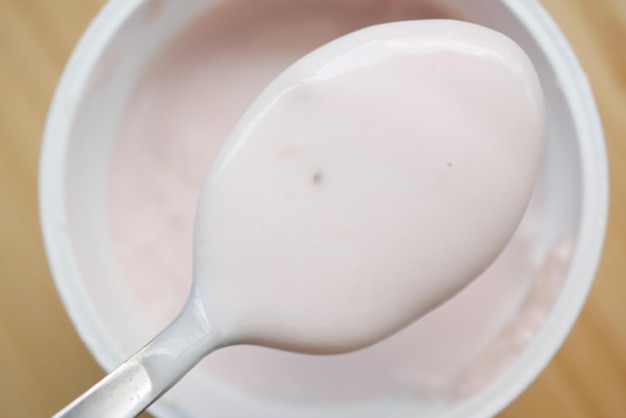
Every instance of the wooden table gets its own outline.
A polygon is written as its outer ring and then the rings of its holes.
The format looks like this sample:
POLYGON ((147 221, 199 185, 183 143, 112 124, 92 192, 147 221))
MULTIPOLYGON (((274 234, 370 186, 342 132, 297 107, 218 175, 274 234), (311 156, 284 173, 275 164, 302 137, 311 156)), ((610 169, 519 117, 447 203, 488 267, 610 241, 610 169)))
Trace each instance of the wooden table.
MULTIPOLYGON (((104 374, 81 343, 67 317, 52 282, 43 251, 38 220, 36 186, 39 147, 44 120, 54 87, 71 50, 88 23, 105 1, 99 0, 0 0, 0 367, 0 418, 49 416, 104 374)), ((611 211, 605 251, 594 287, 583 313, 570 336, 554 360, 531 387, 500 416, 506 418, 549 417, 591 417, 626 418, 626 0, 543 0, 571 42, 590 77, 603 119, 611 164, 611 211)))

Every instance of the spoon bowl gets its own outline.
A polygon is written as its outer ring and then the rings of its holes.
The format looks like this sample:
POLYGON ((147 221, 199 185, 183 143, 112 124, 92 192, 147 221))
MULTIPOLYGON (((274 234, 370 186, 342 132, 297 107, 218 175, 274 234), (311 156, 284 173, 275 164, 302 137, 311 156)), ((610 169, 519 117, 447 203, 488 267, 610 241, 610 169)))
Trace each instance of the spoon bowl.
POLYGON ((454 296, 494 261, 515 232, 528 203, 543 150, 544 103, 540 85, 532 64, 521 49, 508 38, 487 28, 459 21, 433 20, 385 24, 363 29, 332 42, 301 59, 282 74, 252 104, 214 160, 201 195, 196 215, 194 272, 198 286, 216 328, 227 341, 281 348, 299 352, 333 354, 352 351, 380 341, 454 296))

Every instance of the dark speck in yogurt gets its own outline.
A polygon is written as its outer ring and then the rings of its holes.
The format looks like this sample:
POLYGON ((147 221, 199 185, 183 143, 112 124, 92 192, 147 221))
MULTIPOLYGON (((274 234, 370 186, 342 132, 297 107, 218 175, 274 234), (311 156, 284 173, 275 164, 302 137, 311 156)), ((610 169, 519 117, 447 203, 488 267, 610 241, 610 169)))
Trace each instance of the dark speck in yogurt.
POLYGON ((322 172, 320 171, 316 171, 318 172, 315 172, 312 178, 313 183, 317 185, 321 184, 321 183, 323 179, 322 172))

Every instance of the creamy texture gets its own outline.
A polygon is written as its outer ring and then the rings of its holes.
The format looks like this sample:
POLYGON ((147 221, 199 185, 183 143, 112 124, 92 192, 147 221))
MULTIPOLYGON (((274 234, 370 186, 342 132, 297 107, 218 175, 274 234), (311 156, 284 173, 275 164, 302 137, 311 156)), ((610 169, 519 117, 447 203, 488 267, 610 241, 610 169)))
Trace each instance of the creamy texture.
POLYGON ((335 41, 306 56, 280 76, 248 110, 213 163, 200 199, 196 220, 194 276, 216 330, 227 342, 248 343, 304 352, 325 353, 351 351, 381 340, 434 308, 465 287, 498 256, 514 232, 530 198, 543 146, 543 99, 537 75, 523 51, 503 34, 468 23, 444 20, 393 23, 364 29, 335 41))
MULTIPOLYGON (((191 233, 196 200, 204 172, 213 154, 241 114, 266 83, 295 59, 322 43, 351 30, 386 20, 450 16, 450 12, 412 1, 290 1, 246 2, 230 1, 205 16, 153 63, 137 91, 119 136, 114 156, 111 183, 111 202, 112 226, 123 272, 140 305, 154 324, 154 330, 161 328, 178 312, 188 292, 191 274, 191 233)), ((518 308, 541 262, 530 255, 542 212, 540 203, 531 207, 521 228, 500 259, 474 283, 449 302, 400 333, 368 349, 346 356, 323 357, 305 356, 254 347, 235 347, 215 353, 199 372, 217 378, 222 384, 250 394, 289 402, 365 399, 385 393, 410 396, 429 394, 443 396, 456 392, 468 367, 473 364, 518 308)))

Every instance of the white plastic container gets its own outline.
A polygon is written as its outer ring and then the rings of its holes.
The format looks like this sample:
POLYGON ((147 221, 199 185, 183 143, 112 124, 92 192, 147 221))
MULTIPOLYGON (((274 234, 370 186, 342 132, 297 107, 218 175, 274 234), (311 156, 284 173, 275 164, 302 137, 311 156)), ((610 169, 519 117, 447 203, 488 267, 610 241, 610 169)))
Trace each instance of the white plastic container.
MULTIPOLYGON (((343 404, 335 401, 320 405, 313 402, 285 402, 239 391, 207 373, 194 371, 152 408, 151 412, 162 418, 211 416, 230 417, 258 416, 297 417, 486 417, 493 416, 519 395, 542 370, 560 346, 580 312, 594 277, 603 244, 608 208, 608 176, 604 142, 595 104, 585 76, 563 36, 539 4, 530 0, 441 0, 436 3, 456 9, 469 19, 507 34, 524 48, 536 66, 546 94, 548 121, 547 150, 536 193, 545 207, 540 236, 533 245, 533 252, 542 257, 566 235, 570 241, 571 260, 563 271, 564 279, 548 316, 526 347, 481 390, 453 399, 401 394, 343 404)), ((46 250, 55 281, 66 308, 86 345, 104 368, 110 371, 147 340, 153 331, 131 297, 118 267, 108 225, 106 191, 111 146, 126 104, 149 61, 165 42, 217 2, 213 0, 112 0, 102 10, 81 40, 67 66, 56 92, 48 117, 41 157, 40 186, 40 208, 46 250)))

